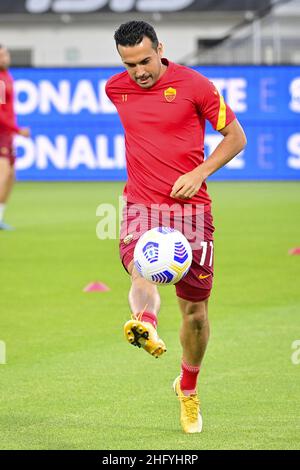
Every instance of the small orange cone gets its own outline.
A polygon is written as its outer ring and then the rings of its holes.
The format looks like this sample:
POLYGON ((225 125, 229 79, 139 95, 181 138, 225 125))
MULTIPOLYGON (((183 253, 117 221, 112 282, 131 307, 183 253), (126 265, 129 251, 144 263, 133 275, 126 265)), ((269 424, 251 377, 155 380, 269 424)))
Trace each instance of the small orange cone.
POLYGON ((101 292, 110 291, 110 288, 106 285, 104 283, 98 282, 97 281, 89 284, 82 290, 85 292, 101 292))
POLYGON ((290 250, 289 249, 289 254, 292 255, 300 255, 300 247, 295 247, 297 248, 294 248, 290 250))

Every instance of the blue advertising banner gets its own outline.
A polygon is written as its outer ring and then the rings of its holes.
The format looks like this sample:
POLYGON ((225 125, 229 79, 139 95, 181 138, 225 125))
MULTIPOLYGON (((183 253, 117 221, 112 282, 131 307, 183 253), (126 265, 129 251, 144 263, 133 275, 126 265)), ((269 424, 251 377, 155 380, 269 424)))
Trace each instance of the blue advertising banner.
MULTIPOLYGON (((17 170, 18 180, 47 181, 117 181, 126 179, 125 148, 123 130, 115 108, 105 94, 105 85, 108 78, 123 69, 117 68, 85 69, 57 69, 17 69, 11 70, 15 80, 16 104, 19 124, 33 129, 31 139, 16 137, 17 152, 17 170)), ((244 127, 248 140, 247 148, 227 165, 209 178, 211 180, 300 180, 300 67, 286 66, 267 67, 247 66, 230 66, 222 67, 204 66, 195 68, 212 80, 233 110, 244 127)), ((208 124, 205 142, 205 154, 209 155, 221 139, 221 135, 208 124)))

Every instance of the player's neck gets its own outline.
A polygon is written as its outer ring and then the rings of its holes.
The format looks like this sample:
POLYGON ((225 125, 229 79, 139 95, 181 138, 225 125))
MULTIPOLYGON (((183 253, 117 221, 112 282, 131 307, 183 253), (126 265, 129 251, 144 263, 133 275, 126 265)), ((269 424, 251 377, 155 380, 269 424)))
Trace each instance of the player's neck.
POLYGON ((168 68, 168 66, 162 63, 160 74, 158 79, 160 79, 164 74, 167 70, 168 68))

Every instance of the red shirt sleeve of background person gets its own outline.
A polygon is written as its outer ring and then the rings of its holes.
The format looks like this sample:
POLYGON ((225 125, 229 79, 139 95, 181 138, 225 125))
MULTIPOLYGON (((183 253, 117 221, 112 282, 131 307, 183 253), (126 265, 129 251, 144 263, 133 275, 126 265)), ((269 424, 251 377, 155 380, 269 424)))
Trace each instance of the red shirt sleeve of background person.
POLYGON ((197 106, 201 115, 210 122, 215 130, 219 131, 231 123, 236 117, 230 107, 226 104, 222 95, 220 95, 214 84, 205 77, 198 73, 195 77, 195 81, 194 85, 196 90, 196 94, 195 98, 197 106))
POLYGON ((0 71, 0 134, 16 134, 19 132, 19 128, 16 123, 16 118, 14 110, 14 101, 13 84, 13 80, 8 71, 0 71))

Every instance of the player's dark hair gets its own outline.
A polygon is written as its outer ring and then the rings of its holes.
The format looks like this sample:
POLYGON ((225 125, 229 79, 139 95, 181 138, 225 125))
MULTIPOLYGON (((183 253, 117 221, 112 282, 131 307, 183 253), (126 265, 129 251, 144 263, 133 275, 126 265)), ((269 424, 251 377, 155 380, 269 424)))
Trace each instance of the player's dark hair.
POLYGON ((130 21, 121 25, 116 31, 114 35, 116 46, 120 45, 123 46, 134 46, 141 43, 144 37, 147 37, 151 40, 153 49, 157 49, 159 42, 155 31, 153 27, 149 24, 143 21, 130 21))

